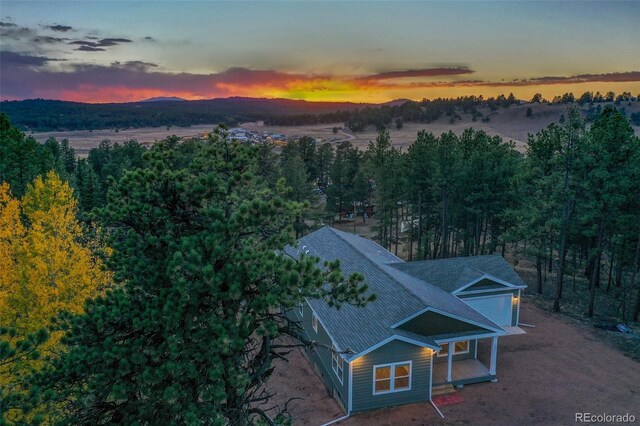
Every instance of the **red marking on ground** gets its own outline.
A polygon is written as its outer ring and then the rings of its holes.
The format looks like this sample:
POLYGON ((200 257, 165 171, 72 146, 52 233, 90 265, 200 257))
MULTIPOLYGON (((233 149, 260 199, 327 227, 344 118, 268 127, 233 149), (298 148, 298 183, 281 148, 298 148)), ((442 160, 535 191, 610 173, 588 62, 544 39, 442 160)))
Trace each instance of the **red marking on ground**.
POLYGON ((441 395, 437 396, 433 398, 433 402, 439 407, 457 404, 464 402, 464 398, 457 393, 451 393, 453 394, 441 395))

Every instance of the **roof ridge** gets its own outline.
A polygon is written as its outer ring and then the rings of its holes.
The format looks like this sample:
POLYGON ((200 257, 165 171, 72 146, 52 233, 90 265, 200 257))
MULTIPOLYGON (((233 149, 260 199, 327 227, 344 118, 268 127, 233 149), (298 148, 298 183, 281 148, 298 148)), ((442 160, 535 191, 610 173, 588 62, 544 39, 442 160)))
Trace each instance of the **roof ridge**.
MULTIPOLYGON (((379 270, 399 285, 405 292, 416 300, 425 307, 433 307, 430 303, 426 301, 419 295, 401 281, 392 275, 386 268, 392 268, 399 273, 404 275, 408 278, 419 282, 426 286, 430 287, 433 291, 442 293, 451 296, 450 293, 431 283, 421 278, 418 278, 394 267, 394 264, 382 264, 375 261, 360 251, 356 246, 351 243, 340 234, 345 232, 329 227, 334 233, 337 236, 355 250, 359 255, 363 257, 375 266, 379 270)), ((384 250, 387 250, 383 247, 376 243, 380 247, 384 250)))
MULTIPOLYGON (((324 226, 330 229, 336 235, 352 247, 361 252, 358 248, 348 240, 340 234, 352 235, 359 238, 365 239, 365 240, 374 244, 380 248, 393 256, 401 262, 397 263, 406 263, 406 262, 393 253, 386 249, 378 243, 375 240, 363 237, 357 234, 350 234, 344 231, 342 231, 327 225, 324 226)), ((368 256, 364 255, 369 259, 377 263, 372 259, 368 256)))
POLYGON ((415 263, 430 262, 435 262, 454 261, 458 261, 471 258, 492 257, 496 256, 503 257, 498 253, 493 253, 489 254, 479 255, 457 256, 447 258, 433 259, 426 259, 416 260, 409 262, 403 262, 409 264, 415 263))
MULTIPOLYGON (((408 288, 401 282, 388 272, 383 266, 383 265, 376 262, 368 256, 361 252, 356 246, 352 244, 339 233, 343 232, 330 227, 328 228, 334 231, 339 231, 333 233, 337 236, 351 247, 361 256, 374 265, 378 269, 387 276, 400 285, 401 288, 408 294, 415 299, 421 304, 426 306, 426 303, 416 294, 408 288)), ((433 287, 436 287, 423 280, 414 277, 401 271, 397 271, 404 274, 411 278, 425 283, 433 287)), ((388 266, 385 263, 384 266, 388 266)), ((385 250, 383 247, 378 245, 385 250)))

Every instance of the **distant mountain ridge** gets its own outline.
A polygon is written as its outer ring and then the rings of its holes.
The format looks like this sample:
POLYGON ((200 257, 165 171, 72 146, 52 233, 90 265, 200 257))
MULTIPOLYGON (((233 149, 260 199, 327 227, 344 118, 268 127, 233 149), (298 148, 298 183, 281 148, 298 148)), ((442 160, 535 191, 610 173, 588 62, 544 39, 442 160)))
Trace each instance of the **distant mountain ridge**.
POLYGON ((145 99, 140 101, 138 101, 142 103, 147 102, 154 102, 175 101, 187 101, 186 99, 178 97, 153 97, 151 98, 145 99))
POLYGON ((206 100, 185 100, 175 97, 157 97, 135 102, 123 103, 92 104, 68 101, 37 99, 0 102, 0 110, 8 115, 12 123, 23 130, 40 131, 69 130, 92 130, 96 129, 177 126, 186 127, 190 125, 224 123, 228 125, 235 125, 241 122, 267 120, 276 116, 313 115, 358 110, 370 107, 378 108, 387 104, 340 102, 311 102, 302 100, 240 97, 219 98, 206 100))

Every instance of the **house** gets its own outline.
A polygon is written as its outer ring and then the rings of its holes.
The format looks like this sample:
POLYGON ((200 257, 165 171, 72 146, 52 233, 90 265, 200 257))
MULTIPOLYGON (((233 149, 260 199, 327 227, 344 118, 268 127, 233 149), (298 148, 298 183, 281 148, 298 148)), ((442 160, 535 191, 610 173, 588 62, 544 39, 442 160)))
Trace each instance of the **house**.
POLYGON ((497 380, 498 338, 508 335, 525 333, 518 327, 521 292, 526 286, 505 260, 497 255, 418 261, 406 263, 373 241, 328 227, 324 227, 298 240, 298 247, 287 247, 284 252, 296 259, 303 253, 325 260, 340 260, 343 274, 361 273, 377 299, 363 308, 345 305, 338 309, 331 307, 322 300, 310 299, 287 314, 300 321, 308 338, 321 343, 307 352, 329 391, 339 402, 348 414, 390 406, 431 400, 434 389, 497 380))

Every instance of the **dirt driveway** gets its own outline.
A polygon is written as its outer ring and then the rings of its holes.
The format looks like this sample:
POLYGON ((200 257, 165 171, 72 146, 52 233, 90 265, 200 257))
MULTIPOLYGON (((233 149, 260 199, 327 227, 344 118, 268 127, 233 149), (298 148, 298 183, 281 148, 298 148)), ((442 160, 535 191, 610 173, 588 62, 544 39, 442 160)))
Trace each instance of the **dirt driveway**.
MULTIPOLYGON (((521 308, 521 323, 535 324, 536 328, 526 328, 527 334, 500 338, 497 368, 498 382, 468 385, 458 391, 465 402, 440 408, 446 419, 441 419, 429 403, 415 404, 354 415, 339 425, 415 425, 438 424, 493 425, 516 425, 535 424, 550 425, 575 424, 575 412, 618 414, 632 413, 636 418, 636 424, 640 424, 640 364, 628 358, 599 340, 590 328, 572 323, 525 302, 521 308)), ((292 401, 288 406, 296 425, 319 425, 344 415, 337 403, 327 395, 322 383, 305 357, 296 351, 288 365, 278 364, 270 383, 271 388, 278 393, 277 403, 298 395, 304 399, 292 401)))

